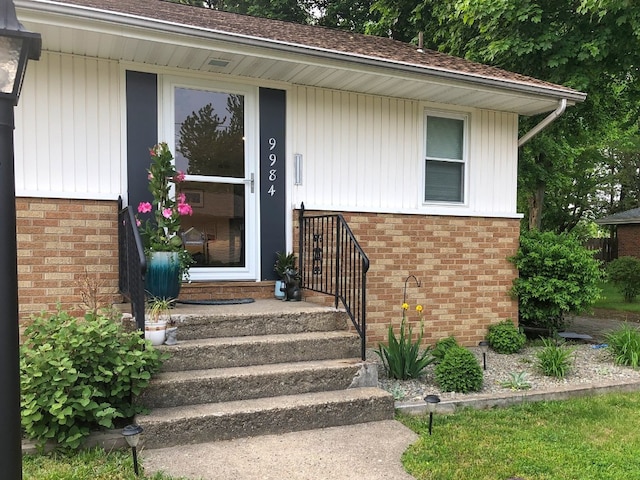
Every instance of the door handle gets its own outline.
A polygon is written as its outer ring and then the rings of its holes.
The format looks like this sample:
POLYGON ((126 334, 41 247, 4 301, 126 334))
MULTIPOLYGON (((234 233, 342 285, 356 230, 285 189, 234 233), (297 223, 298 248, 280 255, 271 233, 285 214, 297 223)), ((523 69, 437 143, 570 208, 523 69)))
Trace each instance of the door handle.
POLYGON ((250 193, 254 193, 255 189, 255 177, 254 173, 251 173, 249 179, 245 179, 244 182, 245 184, 249 184, 250 186, 250 193))

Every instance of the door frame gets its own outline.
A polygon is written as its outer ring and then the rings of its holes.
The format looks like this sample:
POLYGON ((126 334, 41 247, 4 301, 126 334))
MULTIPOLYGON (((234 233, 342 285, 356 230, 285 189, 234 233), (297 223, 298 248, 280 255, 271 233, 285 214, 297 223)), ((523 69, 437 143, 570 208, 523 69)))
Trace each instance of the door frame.
MULTIPOLYGON (((215 80, 206 80, 164 75, 160 75, 159 98, 159 139, 165 139, 171 151, 175 153, 175 112, 174 91, 176 87, 180 88, 237 94, 243 95, 245 111, 244 120, 245 148, 245 267, 191 267, 189 271, 190 279, 195 281, 258 280, 260 276, 260 210, 259 205, 260 193, 259 176, 258 87, 215 80)), ((198 181, 203 177, 187 175, 187 180, 198 181)))

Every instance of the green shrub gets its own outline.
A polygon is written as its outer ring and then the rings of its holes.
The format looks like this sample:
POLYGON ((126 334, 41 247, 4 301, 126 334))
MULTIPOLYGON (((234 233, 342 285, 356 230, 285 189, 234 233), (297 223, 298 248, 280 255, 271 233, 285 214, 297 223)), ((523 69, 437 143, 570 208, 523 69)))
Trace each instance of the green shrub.
POLYGON ((563 378, 572 364, 572 359, 573 349, 566 347, 564 341, 545 338, 542 339, 543 347, 537 354, 537 367, 543 375, 563 378))
POLYGON ((526 342, 526 336, 517 329, 511 320, 504 320, 502 322, 489 326, 486 338, 491 348, 495 351, 502 354, 511 354, 520 351, 526 342))
POLYGON ((132 395, 138 395, 148 384, 152 373, 158 370, 162 360, 159 352, 151 347, 137 332, 125 333, 121 325, 106 315, 88 315, 83 319, 74 318, 64 311, 59 310, 54 314, 47 316, 43 314, 33 319, 33 323, 25 330, 25 341, 21 348, 21 393, 22 425, 27 436, 38 441, 39 447, 51 439, 64 448, 77 448, 92 429, 99 427, 114 428, 114 420, 120 418, 130 418, 142 409, 131 403, 132 395))
POLYGON ((564 327, 564 315, 569 312, 579 313, 589 309, 600 296, 599 282, 604 275, 598 263, 593 257, 593 253, 581 245, 579 241, 571 235, 533 230, 522 234, 520 240, 520 246, 517 254, 509 259, 519 269, 519 277, 515 279, 511 292, 519 301, 520 325, 546 328, 550 330, 558 330, 564 327))
POLYGON ((607 273, 609 279, 624 298, 626 302, 633 302, 640 292, 640 259, 634 257, 624 256, 610 262, 607 267, 607 273))
POLYGON ((625 323, 619 328, 607 334, 606 337, 608 347, 613 354, 615 363, 619 365, 626 365, 637 369, 640 364, 640 332, 637 328, 632 327, 625 323))
POLYGON ((378 348, 376 352, 381 359, 386 373, 389 378, 404 380, 411 378, 418 378, 426 367, 434 361, 428 346, 420 353, 420 346, 423 336, 423 328, 421 325, 421 331, 416 341, 412 341, 412 326, 407 326, 406 317, 403 315, 398 338, 394 333, 392 324, 388 329, 388 345, 379 344, 378 348))
POLYGON ((451 392, 451 391, 463 393, 478 391, 482 388, 483 382, 483 374, 482 369, 472 352, 465 348, 458 346, 454 346, 449 349, 442 360, 435 368, 435 379, 440 389, 445 392, 451 392))
POLYGON ((449 349, 453 347, 458 346, 457 340, 453 336, 449 336, 441 339, 437 341, 434 348, 431 353, 437 363, 441 362, 449 349))

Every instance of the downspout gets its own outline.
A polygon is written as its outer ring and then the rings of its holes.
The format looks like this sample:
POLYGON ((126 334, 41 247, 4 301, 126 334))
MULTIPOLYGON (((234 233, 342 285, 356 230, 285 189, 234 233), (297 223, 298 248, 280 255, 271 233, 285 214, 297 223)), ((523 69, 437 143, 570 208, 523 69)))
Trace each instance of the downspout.
POLYGON ((522 146, 541 131, 545 128, 557 118, 564 113, 567 103, 567 98, 562 98, 556 110, 551 113, 544 119, 518 140, 518 147, 522 146))

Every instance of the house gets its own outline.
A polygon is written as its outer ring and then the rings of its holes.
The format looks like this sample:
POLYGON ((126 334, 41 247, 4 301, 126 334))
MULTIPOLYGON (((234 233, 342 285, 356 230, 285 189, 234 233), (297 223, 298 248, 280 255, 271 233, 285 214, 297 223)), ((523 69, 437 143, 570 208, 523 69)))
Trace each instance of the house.
POLYGON ((640 208, 636 208, 620 212, 595 220, 595 223, 602 226, 610 226, 612 234, 610 239, 603 243, 603 246, 610 246, 613 254, 608 257, 610 260, 624 256, 630 256, 640 258, 640 208))
POLYGON ((155 0, 16 0, 17 15, 27 29, 42 34, 43 52, 40 61, 30 63, 16 116, 15 141, 19 263, 19 296, 21 319, 61 302, 68 309, 80 303, 84 283, 99 282, 101 294, 118 301, 118 198, 135 207, 148 196, 146 180, 150 146, 165 140, 175 154, 177 167, 188 174, 183 189, 195 212, 183 224, 197 263, 191 271, 192 284, 183 286, 185 295, 242 290, 254 296, 272 295, 274 252, 297 249, 297 217, 303 203, 307 213, 341 212, 371 262, 367 280, 368 342, 384 340, 389 322, 399 322, 404 293, 412 309, 418 302, 424 306, 426 342, 453 334, 462 344, 473 345, 484 337, 487 326, 507 318, 517 319, 517 304, 507 293, 517 272, 506 259, 517 250, 521 215, 515 209, 519 117, 562 111, 565 105, 583 101, 586 95, 571 89, 388 39, 227 13, 155 0), (405 281, 414 274, 421 284, 405 281))

